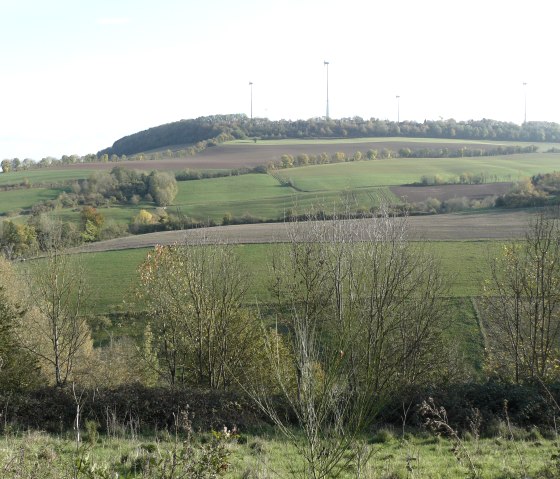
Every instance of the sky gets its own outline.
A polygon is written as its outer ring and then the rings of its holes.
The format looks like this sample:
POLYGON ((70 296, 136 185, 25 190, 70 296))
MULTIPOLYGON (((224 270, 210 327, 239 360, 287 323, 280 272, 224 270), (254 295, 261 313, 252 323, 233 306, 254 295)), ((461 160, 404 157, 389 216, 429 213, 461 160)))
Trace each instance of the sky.
POLYGON ((557 20, 560 7, 555 0, 472 0, 465 2, 451 0, 153 0, 0 0, 0 158, 40 159, 47 156, 95 153, 122 137, 164 123, 214 114, 243 113, 250 115, 251 81, 254 117, 297 120, 326 115, 326 85, 328 60, 330 118, 355 117, 421 121, 453 118, 459 120, 489 118, 521 124, 526 119, 560 122, 559 59, 557 49, 557 20))

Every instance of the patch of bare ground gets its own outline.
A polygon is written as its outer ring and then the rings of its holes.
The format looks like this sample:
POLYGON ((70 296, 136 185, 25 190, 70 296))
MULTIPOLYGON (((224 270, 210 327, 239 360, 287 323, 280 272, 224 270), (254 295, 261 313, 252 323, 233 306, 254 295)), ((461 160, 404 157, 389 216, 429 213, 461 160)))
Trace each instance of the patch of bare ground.
POLYGON ((330 155, 341 151, 351 158, 358 150, 364 154, 370 149, 381 151, 384 148, 397 151, 402 148, 408 148, 412 150, 425 149, 439 149, 458 150, 463 146, 485 150, 495 148, 495 145, 469 143, 464 145, 460 143, 427 142, 399 141, 392 141, 341 143, 334 142, 321 144, 315 143, 301 143, 290 145, 268 145, 264 142, 256 145, 247 145, 239 144, 210 147, 194 156, 189 156, 173 159, 110 162, 106 163, 97 162, 63 165, 51 168, 64 169, 111 169, 118 165, 133 169, 150 171, 156 169, 178 171, 186 168, 195 169, 232 169, 245 167, 249 168, 280 160, 282 155, 287 154, 295 157, 300 154, 319 155, 324 152, 330 155))
MULTIPOLYGON (((425 216, 415 216, 407 218, 412 240, 473 240, 510 239, 522 237, 525 233, 531 212, 523 210, 509 211, 497 210, 492 212, 478 213, 459 213, 425 216)), ((150 247, 160 244, 166 245, 183 242, 188 238, 210 243, 228 242, 237 244, 278 243, 287 242, 287 225, 283 223, 262 223, 258 224, 223 226, 180 231, 160 232, 126 237, 93 243, 74 249, 75 252, 95 252, 150 247)), ((360 223, 373 219, 361 219, 357 220, 348 220, 348 227, 360 230, 360 223)))
POLYGON ((497 196, 507 193, 514 184, 510 182, 501 182, 499 183, 491 183, 467 185, 459 185, 415 186, 402 186, 390 187, 391 192, 400 198, 410 203, 422 202, 430 198, 436 198, 441 201, 457 198, 465 197, 469 199, 482 199, 489 196, 497 196))

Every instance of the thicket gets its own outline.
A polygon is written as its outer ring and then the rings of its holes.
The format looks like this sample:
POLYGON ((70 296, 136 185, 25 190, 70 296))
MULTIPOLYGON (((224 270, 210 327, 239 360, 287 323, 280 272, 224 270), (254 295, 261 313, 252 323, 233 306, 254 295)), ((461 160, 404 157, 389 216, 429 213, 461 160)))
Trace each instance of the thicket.
POLYGON ((560 172, 551 172, 553 173, 539 174, 535 175, 529 179, 522 180, 512 187, 511 191, 503 195, 499 196, 496 200, 496 206, 508 208, 529 207, 549 205, 557 203, 558 196, 560 192, 560 172))
MULTIPOLYGON (((81 419, 97 422, 100 432, 108 434, 123 434, 132 427, 137 434, 166 430, 172 431, 178 411, 190 410, 195 431, 238 427, 241 431, 256 431, 270 428, 272 422, 249 396, 240 391, 220 391, 189 387, 185 388, 151 387, 140 384, 124 384, 113 388, 79 388, 82 398, 81 419)), ((481 417, 480 434, 492 438, 504 432, 504 424, 508 418, 512 423, 528 432, 535 426, 546 432, 554 429, 555 407, 552 400, 560 403, 560 384, 549 384, 547 391, 537 385, 524 384, 518 385, 496 381, 479 383, 472 382, 404 391, 386 401, 378 410, 373 422, 377 425, 401 429, 404 421, 406 427, 421 429, 424 423, 420 410, 421 402, 431 396, 436 403, 446 409, 450 425, 463 433, 470 431, 474 412, 478 411, 481 417), (407 417, 403 417, 403 404, 408 411, 407 417), (507 416, 504 407, 507 401, 507 416)), ((76 401, 72 388, 38 387, 17 391, 4 389, 0 394, 0 403, 3 413, 0 431, 35 429, 55 433, 72 430, 76 412, 76 401)), ((292 426, 297 426, 297 419, 289 410, 286 403, 277 396, 276 405, 292 426)))
POLYGON ((101 170, 93 173, 85 180, 78 180, 71 184, 71 192, 65 195, 60 199, 65 203, 72 202, 97 206, 108 203, 129 203, 136 204, 141 200, 153 202, 158 206, 167 206, 172 202, 177 193, 176 181, 173 176, 163 172, 153 171, 149 174, 117 166, 109 172, 101 170))

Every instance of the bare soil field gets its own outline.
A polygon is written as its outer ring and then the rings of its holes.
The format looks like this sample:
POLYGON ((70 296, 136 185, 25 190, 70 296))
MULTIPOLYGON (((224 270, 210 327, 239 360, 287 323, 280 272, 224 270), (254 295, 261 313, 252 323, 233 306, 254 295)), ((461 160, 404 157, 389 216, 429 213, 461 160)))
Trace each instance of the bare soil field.
MULTIPOLYGON (((415 216, 407 218, 412 240, 505 240, 523 237, 532 212, 526 211, 497 211, 481 213, 459 213, 425 216, 415 216)), ((188 239, 209 243, 219 243, 224 242, 246 244, 287 242, 289 224, 279 223, 262 223, 260 224, 237 225, 166 232, 160 232, 120 238, 94 243, 74 249, 78 252, 95 252, 150 247, 160 244, 168 245, 183 242, 188 239)), ((362 222, 375 220, 369 219, 349 220, 348 227, 359 229, 362 222)))
POLYGON ((364 154, 370 149, 375 149, 379 151, 385 148, 395 151, 401 148, 420 149, 436 149, 447 148, 451 150, 457 150, 464 146, 486 150, 494 148, 498 146, 486 143, 468 143, 452 142, 448 143, 440 142, 417 142, 404 140, 402 141, 380 141, 349 143, 339 143, 334 140, 328 143, 303 143, 280 145, 268 145, 264 142, 253 145, 236 144, 211 147, 199 153, 195 156, 172 159, 114 162, 103 163, 99 162, 73 164, 52 168, 63 169, 111 169, 115 166, 119 165, 138 170, 171 170, 176 171, 188 168, 195 169, 231 169, 245 167, 253 167, 266 164, 271 161, 278 161, 284 153, 295 157, 300 154, 319 155, 324 152, 331 155, 337 152, 343 152, 349 157, 359 150, 364 154))
POLYGON ((514 184, 510 182, 501 182, 499 183, 493 183, 470 185, 449 185, 427 186, 404 186, 390 187, 391 192, 400 198, 408 202, 421 202, 431 198, 436 198, 442 201, 454 198, 460 198, 465 197, 471 200, 476 199, 481 199, 488 196, 502 195, 508 192, 514 184))

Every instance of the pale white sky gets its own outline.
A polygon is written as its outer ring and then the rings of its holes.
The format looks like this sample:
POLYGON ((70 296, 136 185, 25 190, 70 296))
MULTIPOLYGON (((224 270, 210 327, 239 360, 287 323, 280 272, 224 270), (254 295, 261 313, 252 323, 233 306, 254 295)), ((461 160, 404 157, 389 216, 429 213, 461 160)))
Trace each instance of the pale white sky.
POLYGON ((400 120, 451 119, 463 120, 487 118, 522 123, 524 112, 523 82, 527 82, 527 120, 560 121, 559 65, 557 28, 560 6, 555 0, 343 0, 0 0, 0 158, 36 158, 96 152, 123 136, 164 123, 211 114, 250 113, 250 80, 253 84, 253 115, 273 119, 306 119, 326 114, 326 70, 322 61, 329 61, 330 117, 357 116, 397 120, 397 94, 400 98, 400 120))

